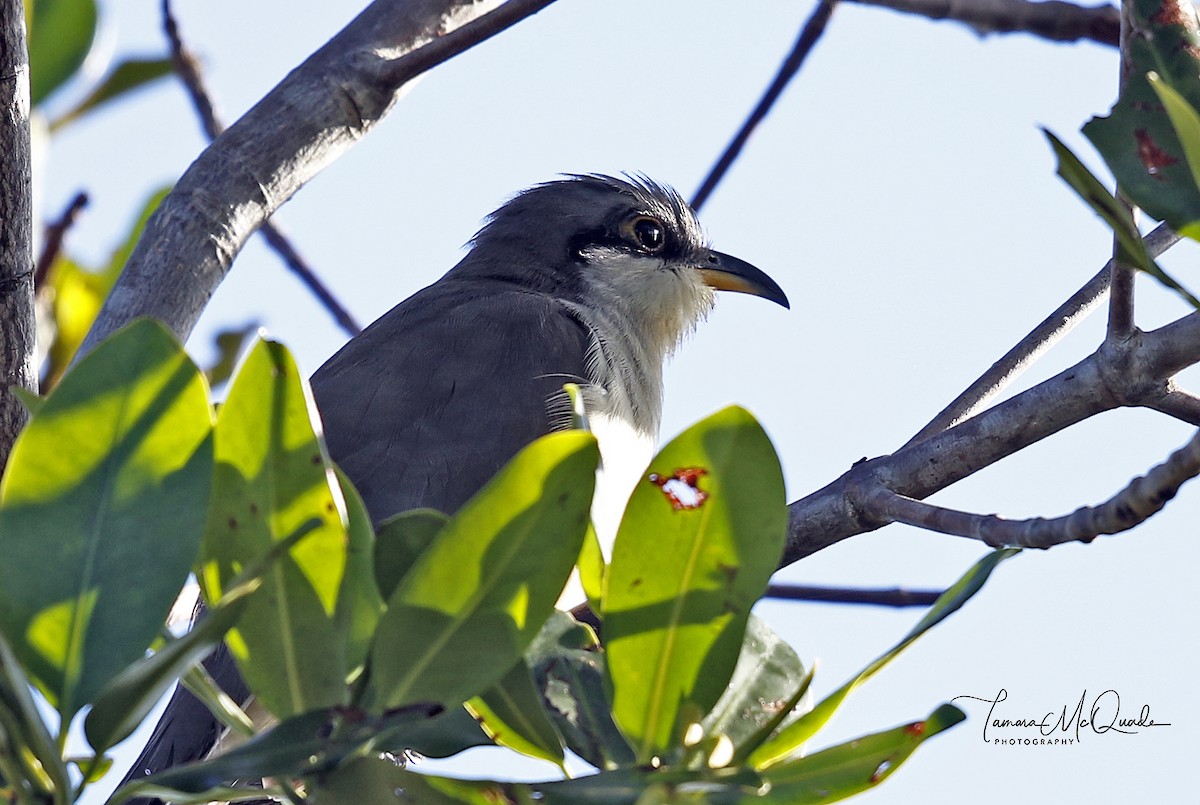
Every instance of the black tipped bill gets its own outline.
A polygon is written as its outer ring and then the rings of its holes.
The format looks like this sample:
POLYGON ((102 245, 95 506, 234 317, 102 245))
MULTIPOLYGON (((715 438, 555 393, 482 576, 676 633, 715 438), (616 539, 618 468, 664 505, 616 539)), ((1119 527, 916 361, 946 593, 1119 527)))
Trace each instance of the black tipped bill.
POLYGON ((755 295, 777 303, 786 309, 790 309, 790 304, 784 292, 777 283, 765 273, 749 263, 730 255, 715 251, 710 251, 706 264, 698 269, 702 280, 712 288, 755 295))

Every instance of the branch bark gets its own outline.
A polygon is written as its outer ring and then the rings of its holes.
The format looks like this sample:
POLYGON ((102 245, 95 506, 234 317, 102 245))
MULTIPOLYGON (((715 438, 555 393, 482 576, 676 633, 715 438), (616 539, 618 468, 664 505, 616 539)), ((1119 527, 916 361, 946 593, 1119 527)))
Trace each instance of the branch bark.
POLYGON ((1193 313, 1152 332, 1135 332, 1125 340, 1106 340, 1091 356, 1042 383, 940 433, 885 456, 859 462, 834 482, 789 505, 789 536, 781 566, 790 564, 844 539, 889 524, 894 519, 872 503, 880 488, 918 501, 1038 441, 1094 415, 1123 406, 1158 407, 1175 392, 1171 378, 1182 369, 1200 361, 1200 313, 1193 313))
POLYGON ((1117 9, 1109 4, 1087 7, 1056 0, 1033 2, 1029 0, 850 0, 861 4, 884 7, 937 20, 948 19, 966 24, 981 36, 1000 33, 1026 33, 1054 41, 1091 41, 1117 47, 1119 37, 1120 15, 1117 9))
POLYGON ((249 236, 295 192, 351 146, 391 110, 403 86, 423 72, 544 8, 554 0, 510 0, 492 12, 493 0, 377 0, 310 57, 208 147, 188 169, 151 219, 78 355, 87 354, 100 340, 140 315, 159 319, 184 340, 249 236))
MULTIPOLYGON (((210 141, 216 139, 226 128, 219 118, 215 104, 205 82, 199 62, 183 42, 178 25, 171 8, 170 0, 162 0, 161 9, 164 31, 168 39, 174 70, 186 89, 199 118, 202 128, 210 141)), ((283 231, 277 219, 273 217, 263 222, 261 228, 264 239, 283 261, 285 265, 318 300, 348 335, 352 337, 362 331, 361 325, 324 284, 283 231)))
POLYGON ((1121 533, 1141 524, 1162 509, 1177 493, 1182 484, 1200 474, 1200 432, 1162 463, 1154 467, 1144 476, 1137 477, 1118 493, 1098 506, 1084 506, 1065 516, 1049 519, 1038 517, 1012 521, 995 515, 980 515, 932 505, 893 493, 881 487, 870 497, 870 505, 874 512, 891 520, 947 534, 978 540, 994 548, 1008 546, 1045 549, 1071 541, 1090 542, 1099 536, 1121 533))
POLYGON ((0 468, 6 463, 14 441, 27 420, 28 412, 10 389, 16 386, 37 391, 37 378, 34 367, 35 335, 33 281, 29 70, 22 0, 0 0, 0 143, 4 144, 0 151, 0 376, 4 385, 0 390, 0 468))
MULTIPOLYGON (((946 429, 976 413, 1094 310, 1109 290, 1111 273, 1116 267, 1115 260, 1111 260, 1081 288, 1023 338, 903 446, 908 447, 946 429)), ((1180 241, 1181 237, 1165 224, 1161 224, 1144 237, 1147 251, 1155 258, 1180 241)))

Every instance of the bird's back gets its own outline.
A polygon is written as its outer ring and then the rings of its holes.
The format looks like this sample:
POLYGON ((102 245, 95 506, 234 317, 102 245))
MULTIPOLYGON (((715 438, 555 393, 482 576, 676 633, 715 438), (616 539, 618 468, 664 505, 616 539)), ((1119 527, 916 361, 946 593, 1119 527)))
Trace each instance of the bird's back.
POLYGON ((566 421, 555 422, 550 408, 566 382, 585 383, 589 333, 559 300, 510 285, 445 278, 398 305, 350 342, 312 376, 312 389, 322 417, 330 456, 354 482, 376 522, 401 511, 421 506, 453 513, 522 447, 566 421))

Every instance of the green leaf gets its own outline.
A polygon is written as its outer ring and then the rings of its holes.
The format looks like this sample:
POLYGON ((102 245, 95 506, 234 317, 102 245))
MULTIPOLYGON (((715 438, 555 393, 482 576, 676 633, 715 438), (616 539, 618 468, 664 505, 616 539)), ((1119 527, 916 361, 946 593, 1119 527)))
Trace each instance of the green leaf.
POLYGON ((161 791, 201 794, 217 788, 226 788, 234 780, 258 780, 264 777, 296 777, 324 772, 334 767, 351 755, 365 751, 377 734, 430 718, 430 708, 417 707, 398 710, 380 718, 370 718, 359 712, 349 712, 339 708, 324 709, 293 716, 213 759, 179 766, 139 780, 126 786, 119 792, 121 797, 145 795, 161 791))
POLYGON ((77 365, 47 399, 15 444, 0 493, 0 623, 20 658, 65 723, 127 665, 140 658, 156 636, 197 555, 212 478, 211 409, 204 380, 172 335, 156 322, 140 320, 119 331, 77 365))
POLYGON ((384 521, 380 526, 375 538, 374 570, 377 588, 385 599, 391 596, 400 582, 449 521, 449 516, 433 509, 416 509, 401 513, 384 521))
POLYGON ((968 572, 942 594, 926 614, 899 643, 871 663, 847 683, 824 699, 810 711, 783 729, 750 755, 749 762, 758 769, 766 768, 785 760, 799 751, 807 740, 826 724, 851 692, 881 669, 927 631, 958 610, 979 591, 999 562, 1021 552, 1017 549, 1000 549, 991 552, 978 561, 968 572))
POLYGON ((83 64, 95 38, 97 23, 97 10, 95 0, 32 0, 32 24, 28 39, 30 74, 31 106, 37 106, 75 74, 83 64))
POLYGON ((746 756, 771 734, 787 716, 799 716, 794 711, 796 704, 806 691, 811 678, 794 650, 762 619, 751 614, 734 673, 724 694, 702 722, 705 736, 726 736, 738 750, 737 758, 746 756))
MULTIPOLYGON (((1147 77, 1148 81, 1165 108, 1173 128, 1180 141, 1193 184, 1200 188, 1200 114, 1183 96, 1155 73, 1150 73, 1147 77)), ((1175 222, 1180 233, 1195 240, 1200 240, 1200 205, 1175 222), (1182 218, 1191 219, 1185 222, 1182 218)))
POLYGON ((578 555, 586 527, 599 455, 594 436, 573 431, 551 434, 527 446, 452 518, 395 589, 376 631, 364 706, 374 711, 417 702, 437 702, 450 709, 497 682, 517 660, 550 613, 578 555))
POLYGON ((1130 69, 1121 92, 1108 117, 1092 119, 1082 130, 1104 157, 1117 180, 1123 195, 1156 219, 1165 221, 1180 232, 1190 229, 1200 221, 1200 192, 1187 161, 1178 133, 1147 77, 1154 72, 1195 107, 1200 106, 1200 29, 1192 3, 1135 0, 1127 5, 1133 34, 1129 40, 1130 69))
POLYGON ((525 654, 553 723, 569 749, 597 768, 608 769, 632 765, 636 759, 634 752, 612 719, 610 698, 605 685, 604 654, 597 650, 596 638, 589 628, 577 622, 568 613, 559 612, 553 614, 525 654))
POLYGON ((69 111, 53 121, 50 125, 51 133, 106 104, 172 73, 173 67, 170 59, 126 59, 115 66, 86 97, 69 111))
POLYGON ((464 707, 456 707, 432 718, 401 725, 378 737, 372 745, 377 751, 388 752, 398 755, 411 751, 428 758, 445 758, 474 747, 495 745, 475 719, 464 707))
POLYGON ((217 360, 204 370, 210 386, 214 388, 223 384, 231 378, 244 343, 260 329, 259 322, 252 321, 239 327, 227 328, 220 331, 214 336, 214 346, 217 352, 217 360))
POLYGON ((650 474, 633 491, 615 543, 608 571, 603 614, 608 670, 612 682, 614 718, 636 748, 639 763, 649 764, 681 747, 685 727, 700 720, 718 701, 733 673, 751 607, 764 590, 783 549, 787 520, 783 479, 777 456, 761 426, 743 408, 729 407, 694 425, 666 446, 652 462, 650 474))
POLYGON ((374 570, 375 536, 371 518, 363 501, 347 476, 339 469, 334 467, 342 496, 346 503, 347 521, 346 570, 339 590, 334 620, 335 629, 345 643, 345 667, 347 678, 355 678, 364 668, 378 621, 385 605, 376 583, 374 570))
POLYGON ((588 602, 594 613, 602 611, 602 604, 604 579, 607 569, 601 545, 594 524, 590 523, 577 563, 580 583, 588 602))
POLYGON ((1118 244, 1118 257, 1122 263, 1144 271, 1154 277, 1162 284, 1178 293, 1194 306, 1200 308, 1200 302, 1177 282, 1164 272, 1148 252, 1135 223, 1131 211, 1108 192, 1100 182, 1057 137, 1047 130, 1043 130, 1058 158, 1058 173, 1097 214, 1112 228, 1118 244))
POLYGON ((244 567, 253 564, 308 521, 315 520, 316 527, 271 566, 227 642, 244 678, 267 710, 280 718, 348 701, 347 679, 359 660, 351 648, 363 635, 347 633, 348 606, 361 592, 359 574, 373 587, 369 546, 362 545, 361 528, 347 531, 347 505, 324 449, 314 432, 315 412, 307 387, 287 349, 274 341, 259 341, 249 354, 220 410, 215 433, 216 471, 199 579, 208 601, 217 601, 226 593, 244 567))
POLYGON ((145 719, 161 698, 181 675, 219 645, 244 609, 248 597, 260 585, 256 582, 228 596, 206 613, 186 635, 169 642, 160 650, 127 667, 100 692, 84 721, 85 734, 94 751, 99 754, 128 737, 145 719))
POLYGON ((517 792, 529 787, 495 782, 461 780, 417 774, 385 760, 364 757, 355 759, 318 781, 313 792, 315 801, 334 803, 354 803, 358 805, 395 805, 399 800, 426 805, 496 805, 500 803, 531 805, 529 798, 514 796, 517 792), (402 798, 395 793, 403 791, 402 798))
POLYGON ((961 710, 949 704, 943 704, 926 719, 908 724, 888 731, 862 737, 803 758, 779 764, 762 773, 770 791, 756 800, 766 805, 818 805, 843 799, 876 786, 893 773, 925 740, 963 721, 965 717, 961 710))
POLYGON ((60 751, 52 739, 30 692, 31 685, 4 635, 0 632, 0 751, 9 754, 20 771, 4 771, 0 778, 7 778, 10 785, 23 780, 52 796, 56 794, 65 799, 72 788, 60 751))
POLYGON ((20 386, 10 386, 9 389, 18 399, 31 415, 36 414, 44 402, 44 398, 36 393, 20 386))
POLYGON ((546 760, 563 768, 564 756, 562 743, 544 708, 541 695, 534 684, 530 668, 524 660, 519 660, 499 682, 483 694, 468 701, 467 708, 481 725, 488 736, 496 743, 535 758, 546 760))
POLYGON ((54 340, 50 345, 48 367, 43 387, 48 388, 55 384, 71 363, 79 346, 89 332, 100 309, 126 262, 142 232, 148 219, 172 188, 167 186, 157 190, 147 198, 121 244, 115 249, 106 265, 94 272, 61 255, 54 263, 46 280, 53 293, 54 340))

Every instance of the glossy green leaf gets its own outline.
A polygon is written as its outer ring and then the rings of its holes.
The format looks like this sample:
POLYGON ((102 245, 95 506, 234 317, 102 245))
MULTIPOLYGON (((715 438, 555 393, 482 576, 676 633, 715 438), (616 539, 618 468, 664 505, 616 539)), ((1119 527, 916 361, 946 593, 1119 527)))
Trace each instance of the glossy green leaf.
POLYGON ((253 720, 232 697, 222 689, 203 663, 191 666, 180 679, 180 684, 187 690, 225 727, 234 735, 250 738, 258 732, 253 720))
POLYGON ((211 387, 215 388, 227 382, 232 376, 243 346, 249 338, 258 332, 260 324, 254 320, 239 327, 226 328, 220 331, 214 336, 214 347, 216 351, 216 360, 204 369, 205 375, 211 387))
POLYGON ((424 805, 505 805, 533 804, 528 796, 522 797, 518 792, 529 787, 495 782, 461 780, 417 774, 383 759, 362 757, 354 760, 318 781, 313 792, 314 801, 333 803, 353 803, 357 805, 395 805, 406 802, 424 805))
POLYGON ((495 745, 472 715, 463 707, 456 707, 428 719, 410 722, 396 726, 378 737, 372 745, 375 750, 394 754, 398 756, 410 751, 429 758, 445 758, 474 747, 495 745))
POLYGON ((593 523, 589 525, 577 564, 580 583, 592 612, 600 612, 602 608, 604 578, 607 568, 598 536, 593 523))
MULTIPOLYGON (((216 428, 216 472, 199 578, 208 601, 220 600, 243 569, 257 561, 304 524, 315 519, 317 527, 274 562, 227 641, 241 673, 268 711, 282 717, 348 701, 346 681, 355 663, 348 653, 352 636, 346 632, 346 583, 363 565, 361 548, 347 529, 347 506, 323 447, 314 432, 315 411, 307 387, 286 348, 272 341, 261 341, 251 350, 220 410, 216 428)), ((368 563, 366 581, 373 586, 368 563)))
POLYGON ((468 701, 467 708, 481 725, 488 736, 496 743, 532 757, 548 761, 562 767, 564 760, 563 745, 543 705, 541 696, 534 684, 530 668, 524 660, 519 660, 500 681, 486 692, 468 701))
POLYGON ((770 789, 756 801, 768 805, 818 805, 843 799, 878 785, 893 773, 925 740, 963 721, 965 716, 960 709, 944 703, 925 720, 915 722, 884 732, 861 737, 803 758, 778 764, 762 774, 770 789))
POLYGON ((551 434, 527 446, 452 518, 395 589, 376 631, 364 704, 375 711, 410 703, 433 702, 452 708, 498 681, 517 660, 551 612, 578 555, 586 527, 599 455, 594 436, 578 431, 551 434))
POLYGON ((609 769, 632 765, 636 759, 633 750, 612 719, 611 702, 605 683, 604 657, 591 630, 565 612, 553 614, 527 651, 526 656, 548 713, 568 748, 598 769, 609 769))
POLYGON ((100 692, 84 721, 85 734, 95 753, 102 753, 127 737, 142 723, 164 694, 190 666, 197 663, 218 645, 243 611, 248 595, 259 587, 257 582, 225 597, 217 606, 212 608, 181 638, 169 642, 161 649, 127 667, 100 692))
POLYGON ((813 735, 826 724, 851 692, 881 669, 927 631, 958 610, 980 590, 1000 561, 1021 552, 1017 549, 1000 549, 991 552, 978 561, 968 572, 942 594, 926 614, 899 643, 871 663, 858 674, 815 706, 812 710, 784 728, 750 755, 749 762, 757 768, 767 768, 796 754, 813 735))
POLYGON ((69 111, 56 119, 49 125, 52 133, 92 111, 137 89, 145 86, 172 73, 173 67, 170 59, 126 59, 112 68, 92 91, 69 111))
POLYGON ((360 713, 350 714, 336 707, 293 716, 215 758, 176 767, 150 776, 125 786, 120 793, 120 797, 149 795, 158 792, 179 792, 190 795, 202 794, 220 788, 228 788, 234 781, 259 780, 264 777, 296 777, 328 771, 351 755, 365 751, 375 734, 406 723, 424 720, 430 716, 429 708, 411 708, 395 711, 382 718, 367 718, 360 713))
POLYGON ((52 292, 55 333, 50 349, 44 388, 53 387, 72 361, 78 348, 90 330, 99 311, 142 233, 146 222, 172 188, 168 186, 156 190, 146 199, 120 245, 114 251, 105 265, 93 271, 62 255, 54 263, 47 276, 47 283, 52 292))
POLYGON ((737 748, 744 757, 767 738, 785 717, 799 715, 795 710, 795 704, 804 694, 811 679, 795 651, 762 619, 751 614, 735 670, 724 695, 702 721, 705 736, 725 735, 737 748))
POLYGON ((1195 307, 1200 307, 1200 302, 1165 272, 1149 254, 1134 221, 1131 211, 1117 200, 1066 146, 1054 135, 1047 130, 1043 130, 1058 158, 1058 173, 1076 192, 1112 229, 1117 241, 1119 257, 1122 263, 1144 271, 1154 277, 1162 284, 1178 293, 1195 307))
POLYGON ((91 47, 96 34, 97 12, 95 0, 32 0, 32 24, 28 39, 31 104, 37 106, 76 73, 82 65, 91 47))
POLYGON ((36 414, 44 402, 44 398, 38 394, 20 386, 12 386, 9 390, 14 394, 31 415, 36 414))
POLYGON ((375 541, 374 570, 377 588, 385 599, 391 596, 400 582, 423 552, 430 546, 449 520, 449 516, 433 509, 417 509, 401 513, 384 521, 377 531, 375 541))
POLYGON ((195 559, 212 479, 211 411, 205 382, 173 336, 156 322, 140 319, 112 336, 75 367, 49 397, 16 442, 0 493, 0 622, 22 662, 66 722, 127 665, 140 658, 156 636, 195 559))
POLYGON ((374 570, 375 534, 370 515, 361 497, 348 478, 340 469, 335 467, 335 472, 346 507, 347 523, 346 568, 339 591, 333 626, 345 644, 345 670, 348 678, 355 678, 365 666, 378 620, 384 608, 384 600, 376 584, 374 570))
MULTIPOLYGON (((1178 138, 1194 185, 1200 190, 1200 113, 1175 89, 1156 74, 1152 73, 1147 76, 1150 85, 1163 105, 1178 138)), ((1200 205, 1180 218, 1190 218, 1190 221, 1176 220, 1178 232, 1195 240, 1200 240, 1200 205)))
POLYGON ((608 670, 612 682, 614 718, 634 745, 641 764, 679 749, 687 724, 698 721, 717 703, 733 673, 751 607, 762 594, 783 550, 787 519, 783 479, 777 456, 763 429, 746 410, 731 406, 694 425, 666 446, 650 464, 650 473, 633 491, 615 543, 608 571, 603 614, 608 670))
POLYGON ((1131 67, 1117 101, 1107 117, 1095 118, 1082 128, 1112 170, 1123 194, 1153 217, 1167 222, 1178 231, 1193 230, 1200 221, 1200 192, 1187 161, 1177 130, 1147 78, 1150 73, 1158 74, 1164 82, 1175 88, 1192 107, 1200 107, 1200 29, 1191 3, 1171 3, 1168 10, 1160 0, 1131 0, 1127 9, 1135 34, 1130 38, 1128 52, 1131 67))
POLYGON ((71 790, 70 780, 59 749, 51 737, 31 694, 31 684, 5 637, 0 632, 0 736, 0 740, 6 746, 0 747, 12 760, 12 770, 0 770, 0 777, 18 785, 22 780, 48 794, 58 793, 64 795, 71 790))

